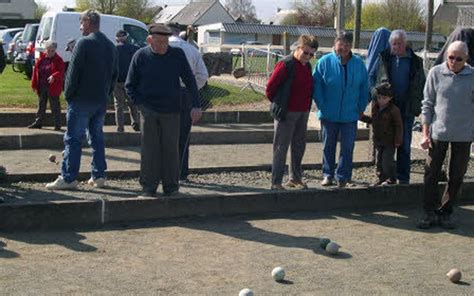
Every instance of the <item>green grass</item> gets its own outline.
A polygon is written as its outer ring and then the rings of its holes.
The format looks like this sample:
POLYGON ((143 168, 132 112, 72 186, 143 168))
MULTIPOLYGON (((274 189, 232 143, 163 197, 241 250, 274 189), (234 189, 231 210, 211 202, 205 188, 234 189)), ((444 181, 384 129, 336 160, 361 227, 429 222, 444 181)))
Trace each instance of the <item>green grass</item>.
POLYGON ((232 105, 236 105, 261 101, 266 99, 263 94, 257 93, 250 89, 241 90, 241 88, 221 83, 210 83, 207 87, 203 89, 201 93, 203 101, 203 105, 206 105, 206 102, 210 102, 212 106, 232 105))
MULTIPOLYGON (((0 74, 0 107, 5 108, 37 108, 37 96, 31 87, 31 81, 27 79, 23 73, 18 73, 14 72, 9 64, 3 73, 4 74, 0 74)), ((220 83, 214 83, 210 82, 206 90, 203 90, 203 97, 206 101, 210 101, 212 105, 216 106, 229 105, 236 105, 260 101, 265 99, 263 95, 256 93, 250 89, 242 90, 240 88, 220 83)), ((61 95, 61 105, 64 110, 66 106, 63 95, 61 95)), ((113 104, 108 107, 113 109, 113 104)))
MULTIPOLYGON (((32 90, 31 85, 31 81, 27 79, 24 73, 19 73, 13 72, 11 65, 7 65, 3 74, 0 74, 0 107, 7 107, 30 108, 37 108, 37 97, 36 93, 32 90)), ((65 106, 64 102, 60 103, 65 106)))

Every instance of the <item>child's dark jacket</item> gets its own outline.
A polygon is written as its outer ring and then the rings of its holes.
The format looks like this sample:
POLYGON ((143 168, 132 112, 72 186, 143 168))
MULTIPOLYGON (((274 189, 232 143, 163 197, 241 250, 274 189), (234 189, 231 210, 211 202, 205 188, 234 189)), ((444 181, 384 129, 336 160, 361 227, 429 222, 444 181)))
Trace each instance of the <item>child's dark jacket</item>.
POLYGON ((401 114, 399 108, 390 101, 388 105, 381 110, 374 99, 371 105, 371 116, 362 115, 360 120, 364 122, 372 124, 373 128, 373 140, 375 145, 390 147, 400 146, 402 143, 403 130, 401 114))

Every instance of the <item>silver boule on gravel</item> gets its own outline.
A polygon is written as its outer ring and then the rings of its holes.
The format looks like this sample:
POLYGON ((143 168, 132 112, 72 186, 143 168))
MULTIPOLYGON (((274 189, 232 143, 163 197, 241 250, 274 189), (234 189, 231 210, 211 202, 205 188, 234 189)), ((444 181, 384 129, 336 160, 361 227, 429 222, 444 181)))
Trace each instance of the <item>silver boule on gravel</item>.
POLYGON ((252 290, 247 288, 244 289, 243 289, 239 292, 239 296, 254 296, 254 294, 252 290))
POLYGON ((56 160, 56 156, 54 154, 50 154, 48 158, 50 162, 55 162, 56 160))
POLYGON ((334 242, 329 242, 326 247, 326 252, 332 255, 334 255, 338 254, 339 250, 341 246, 334 242))
POLYGON ((455 268, 453 268, 446 274, 450 281, 454 283, 456 283, 460 281, 462 277, 461 271, 459 269, 455 268))
POLYGON ((278 282, 279 281, 283 281, 285 277, 285 272, 283 268, 281 267, 276 267, 272 270, 271 274, 273 279, 278 282))
POLYGON ((320 247, 323 249, 327 248, 325 247, 332 241, 328 238, 323 237, 319 239, 320 247))

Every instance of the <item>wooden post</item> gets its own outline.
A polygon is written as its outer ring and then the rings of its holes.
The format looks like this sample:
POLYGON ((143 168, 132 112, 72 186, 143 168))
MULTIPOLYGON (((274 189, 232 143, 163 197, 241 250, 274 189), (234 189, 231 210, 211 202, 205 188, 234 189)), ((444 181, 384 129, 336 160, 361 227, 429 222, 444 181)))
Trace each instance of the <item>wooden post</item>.
POLYGON ((358 48, 360 48, 360 41, 361 21, 361 6, 362 0, 356 0, 355 11, 355 17, 354 30, 354 34, 353 47, 357 49, 358 48))
POLYGON ((424 48, 425 52, 425 54, 429 52, 431 47, 432 38, 433 24, 433 16, 434 4, 434 0, 427 0, 428 2, 427 21, 426 31, 424 48))
POLYGON ((290 45, 289 36, 288 32, 283 32, 282 36, 283 38, 283 51, 285 56, 289 54, 290 52, 290 45))
POLYGON ((344 29, 345 23, 344 25, 345 19, 344 21, 345 15, 344 9, 345 7, 345 0, 338 0, 338 8, 336 22, 336 33, 339 33, 344 30, 344 29))

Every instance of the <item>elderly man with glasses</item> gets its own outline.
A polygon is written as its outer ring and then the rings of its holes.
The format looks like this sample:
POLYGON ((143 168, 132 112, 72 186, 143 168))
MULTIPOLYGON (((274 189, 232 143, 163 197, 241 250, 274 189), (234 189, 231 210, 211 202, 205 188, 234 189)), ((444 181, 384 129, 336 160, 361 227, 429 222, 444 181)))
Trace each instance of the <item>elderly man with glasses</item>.
POLYGON ((470 153, 474 132, 474 120, 472 115, 474 111, 474 69, 467 63, 469 56, 468 46, 463 41, 455 41, 448 46, 446 54, 446 62, 436 66, 430 70, 424 90, 424 98, 422 105, 423 138, 421 145, 423 149, 429 149, 425 167, 423 207, 425 214, 417 226, 425 230, 437 224, 446 229, 451 229, 455 227, 451 217, 455 203, 457 199, 457 194, 463 182, 463 178, 466 172, 470 157, 470 153), (449 146, 451 147, 448 181, 441 199, 438 192, 438 184, 441 168, 449 146))
POLYGON ((149 34, 147 38, 148 46, 138 50, 132 58, 125 86, 128 95, 140 111, 141 147, 141 170, 140 181, 143 191, 142 196, 151 197, 156 195, 157 188, 161 182, 164 195, 176 195, 179 191, 179 147, 181 99, 181 79, 188 90, 192 99, 192 107, 190 112, 192 123, 198 122, 202 114, 200 107, 198 90, 195 78, 182 48, 170 47, 168 39, 171 35, 171 31, 165 24, 150 24, 149 29, 149 34))

